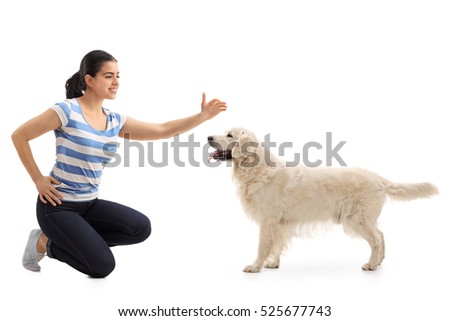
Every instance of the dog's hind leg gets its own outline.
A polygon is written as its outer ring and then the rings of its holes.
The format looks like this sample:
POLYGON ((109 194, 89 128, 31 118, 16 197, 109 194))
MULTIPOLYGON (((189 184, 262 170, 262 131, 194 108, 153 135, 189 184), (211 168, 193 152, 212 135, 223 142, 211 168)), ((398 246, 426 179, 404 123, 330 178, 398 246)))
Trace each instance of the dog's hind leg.
MULTIPOLYGON (((280 228, 279 224, 272 223, 268 224, 262 224, 260 228, 259 242, 258 249, 258 254, 256 259, 253 264, 248 266, 244 268, 243 272, 249 272, 254 273, 260 271, 264 263, 272 252, 276 237, 280 234, 280 228)), ((279 254, 278 256, 278 264, 279 262, 279 254)))
POLYGON ((377 231, 379 235, 381 240, 381 244, 380 255, 378 264, 380 265, 384 259, 385 257, 385 245, 384 236, 382 232, 378 229, 377 230, 377 231))
POLYGON ((376 270, 378 265, 380 264, 384 256, 384 242, 382 233, 376 228, 376 222, 370 223, 366 221, 364 213, 362 213, 357 215, 353 215, 349 217, 342 222, 344 224, 344 228, 348 229, 354 232, 364 238, 369 244, 371 248, 371 254, 368 262, 362 266, 362 270, 376 270))

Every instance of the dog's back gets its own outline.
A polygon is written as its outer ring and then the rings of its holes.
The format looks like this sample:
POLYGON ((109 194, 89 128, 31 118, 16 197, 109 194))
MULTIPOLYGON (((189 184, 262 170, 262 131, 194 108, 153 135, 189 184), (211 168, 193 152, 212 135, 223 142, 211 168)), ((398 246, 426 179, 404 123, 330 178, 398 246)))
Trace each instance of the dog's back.
POLYGON ((393 183, 375 173, 359 168, 339 168, 319 167, 311 168, 301 165, 296 167, 260 168, 257 172, 253 171, 250 175, 251 180, 239 185, 240 195, 249 209, 249 215, 258 222, 276 216, 275 212, 279 211, 284 220, 299 223, 330 220, 336 223, 341 223, 343 217, 352 213, 354 208, 373 207, 379 207, 383 205, 387 195, 394 200, 400 200, 404 201, 428 197, 438 194, 438 190, 432 183, 425 183, 407 184, 393 183))

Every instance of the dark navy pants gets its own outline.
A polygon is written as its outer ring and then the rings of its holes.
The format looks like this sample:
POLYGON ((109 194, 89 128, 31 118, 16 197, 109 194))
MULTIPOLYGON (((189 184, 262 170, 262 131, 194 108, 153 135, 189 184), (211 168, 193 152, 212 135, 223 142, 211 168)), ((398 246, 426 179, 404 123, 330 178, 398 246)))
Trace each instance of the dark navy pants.
POLYGON ((37 217, 40 227, 49 240, 47 244, 47 256, 66 263, 77 270, 92 277, 101 278, 110 274, 115 269, 115 260, 110 247, 118 245, 127 245, 141 242, 148 238, 151 232, 151 225, 148 217, 131 208, 112 202, 99 199, 83 202, 77 202, 63 201, 61 205, 54 206, 49 203, 45 204, 38 199, 37 204, 37 217))

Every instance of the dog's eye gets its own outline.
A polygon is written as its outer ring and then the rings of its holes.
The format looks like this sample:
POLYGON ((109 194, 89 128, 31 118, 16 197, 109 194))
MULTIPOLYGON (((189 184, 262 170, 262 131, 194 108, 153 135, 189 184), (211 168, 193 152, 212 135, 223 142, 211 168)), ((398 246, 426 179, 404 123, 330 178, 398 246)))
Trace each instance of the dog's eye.
POLYGON ((233 136, 229 133, 228 132, 227 138, 233 138, 233 136))

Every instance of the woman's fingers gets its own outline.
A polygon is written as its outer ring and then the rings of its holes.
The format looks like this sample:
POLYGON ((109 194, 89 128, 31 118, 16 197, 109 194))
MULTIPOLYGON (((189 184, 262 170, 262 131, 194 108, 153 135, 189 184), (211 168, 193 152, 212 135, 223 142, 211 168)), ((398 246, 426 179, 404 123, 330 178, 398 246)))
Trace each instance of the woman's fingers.
MULTIPOLYGON (((62 203, 60 199, 53 194, 49 192, 50 193, 45 194, 45 197, 48 202, 50 202, 51 205, 56 206, 57 204, 60 205, 62 203)), ((46 204, 46 202, 43 203, 46 204)))
POLYGON ((44 195, 40 193, 39 196, 40 201, 45 204, 47 204, 47 202, 43 196, 44 195))
POLYGON ((204 93, 202 93, 202 104, 203 106, 206 102, 206 94, 204 93))
POLYGON ((227 110, 227 106, 226 103, 216 98, 213 99, 207 102, 206 99, 206 95, 204 92, 202 95, 202 113, 204 113, 207 117, 207 119, 210 119, 214 117, 221 112, 227 110))
POLYGON ((63 195, 57 190, 53 184, 58 185, 61 183, 56 179, 50 176, 46 177, 44 177, 38 182, 37 186, 39 193, 39 198, 45 205, 49 201, 51 205, 55 206, 58 204, 62 204, 61 199, 63 199, 63 195))
POLYGON ((54 196, 55 197, 58 202, 59 200, 58 204, 60 204, 60 199, 63 199, 63 195, 54 187, 52 186, 50 190, 52 194, 52 196, 54 196))
POLYGON ((48 176, 51 183, 58 185, 61 184, 57 179, 51 176, 48 176))
POLYGON ((49 201, 52 206, 56 206, 56 203, 55 202, 50 196, 46 195, 46 199, 49 201))

